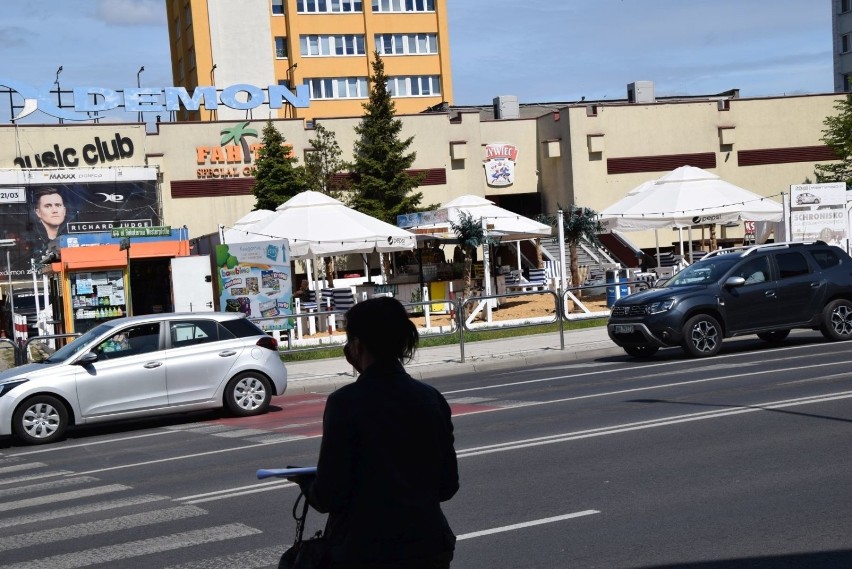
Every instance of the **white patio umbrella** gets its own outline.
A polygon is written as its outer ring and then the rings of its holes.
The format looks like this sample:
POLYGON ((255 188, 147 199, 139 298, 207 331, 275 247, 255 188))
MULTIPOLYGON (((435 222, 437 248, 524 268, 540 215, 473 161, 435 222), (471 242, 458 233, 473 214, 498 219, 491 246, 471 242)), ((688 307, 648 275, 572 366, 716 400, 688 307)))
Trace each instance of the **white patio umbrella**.
POLYGON ((350 208, 338 200, 319 192, 305 191, 291 198, 269 215, 260 214, 257 221, 233 227, 223 232, 224 243, 239 243, 288 238, 291 258, 311 262, 309 270, 315 291, 319 292, 319 284, 315 269, 317 257, 378 252, 387 252, 413 249, 416 245, 416 237, 412 233, 350 208))
POLYGON ((277 208, 275 212, 254 222, 235 226, 223 232, 225 242, 249 242, 288 238, 292 259, 301 259, 357 253, 386 252, 413 249, 416 244, 415 235, 405 230, 347 207, 340 201, 315 191, 305 191, 295 196, 277 208))
POLYGON ((725 181, 715 174, 690 166, 682 166, 655 180, 647 181, 633 189, 621 200, 599 212, 599 219, 605 230, 635 231, 673 227, 681 228, 695 225, 718 224, 746 221, 781 221, 784 209, 780 203, 725 181))

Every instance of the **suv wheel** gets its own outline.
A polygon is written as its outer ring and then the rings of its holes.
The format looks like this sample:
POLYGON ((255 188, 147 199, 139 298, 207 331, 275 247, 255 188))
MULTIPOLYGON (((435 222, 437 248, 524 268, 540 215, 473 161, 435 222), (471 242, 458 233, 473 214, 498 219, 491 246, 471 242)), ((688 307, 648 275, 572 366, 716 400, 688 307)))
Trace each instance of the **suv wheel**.
POLYGON ((776 330, 757 334, 758 338, 769 343, 779 343, 786 339, 790 332, 790 330, 776 330))
POLYGON ((821 327, 821 331, 825 338, 835 341, 840 341, 852 339, 852 302, 842 299, 838 299, 827 304, 823 311, 821 327))
POLYGON ((716 319, 708 315, 701 314, 690 318, 683 327, 683 335, 682 348, 689 355, 693 357, 706 357, 716 355, 720 350, 723 336, 721 327, 716 319))
POLYGON ((652 345, 641 345, 637 346, 624 346, 623 348, 626 353, 632 357, 643 358, 651 357, 658 351, 659 347, 652 345))
POLYGON ((23 402, 14 412, 12 426, 16 435, 26 444, 42 444, 51 443, 62 438, 68 425, 68 412, 63 403, 54 397, 46 395, 38 395, 23 402))

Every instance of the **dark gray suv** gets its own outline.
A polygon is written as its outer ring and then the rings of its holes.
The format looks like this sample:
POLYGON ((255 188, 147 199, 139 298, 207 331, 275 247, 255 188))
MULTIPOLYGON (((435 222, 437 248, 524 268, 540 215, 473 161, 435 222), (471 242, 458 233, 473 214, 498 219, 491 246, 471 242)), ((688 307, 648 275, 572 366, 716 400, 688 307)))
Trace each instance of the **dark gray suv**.
POLYGON ((728 249, 713 252, 678 273, 661 287, 623 297, 613 305, 607 328, 610 338, 633 357, 649 357, 661 347, 681 346, 687 354, 696 357, 713 356, 719 352, 723 338, 753 334, 770 343, 782 342, 793 328, 819 329, 828 340, 852 340, 852 257, 837 247, 819 241, 811 243, 783 243, 728 249))

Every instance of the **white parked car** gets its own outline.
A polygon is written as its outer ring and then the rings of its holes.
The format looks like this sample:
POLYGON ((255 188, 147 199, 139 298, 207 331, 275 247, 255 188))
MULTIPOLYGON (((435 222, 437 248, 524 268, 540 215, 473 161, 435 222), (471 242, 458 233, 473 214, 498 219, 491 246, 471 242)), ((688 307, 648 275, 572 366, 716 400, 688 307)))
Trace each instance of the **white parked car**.
POLYGON ((279 356, 277 341, 239 313, 170 313, 113 319, 97 326, 55 352, 47 360, 10 369, 0 374, 0 435, 14 435, 27 444, 49 443, 61 439, 69 426, 112 420, 222 407, 239 417, 266 413, 273 395, 283 395, 287 385, 286 369, 279 356))

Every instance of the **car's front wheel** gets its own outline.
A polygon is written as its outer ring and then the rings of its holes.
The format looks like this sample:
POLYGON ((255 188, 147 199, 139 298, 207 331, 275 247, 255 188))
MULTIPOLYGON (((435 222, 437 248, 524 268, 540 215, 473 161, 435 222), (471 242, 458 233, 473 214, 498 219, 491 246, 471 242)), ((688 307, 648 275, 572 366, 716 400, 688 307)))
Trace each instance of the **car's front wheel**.
POLYGON ((821 327, 821 331, 825 338, 835 341, 843 341, 852 339, 852 302, 844 299, 838 299, 827 304, 823 311, 821 327))
POLYGON ((690 318, 685 324, 683 328, 683 333, 682 348, 689 355, 693 357, 707 357, 716 355, 720 351, 723 338, 722 328, 716 319, 709 315, 700 314, 690 318))
POLYGON ((51 443, 61 439, 64 435, 68 425, 68 411, 62 402, 57 398, 46 395, 38 395, 25 401, 17 407, 13 415, 13 430, 20 440, 28 444, 42 444, 51 443))
POLYGON ((649 345, 640 345, 638 346, 623 346, 624 351, 629 355, 633 357, 641 358, 645 358, 653 356, 659 350, 659 346, 649 345))
POLYGON ((267 378, 257 373, 245 372, 233 377, 226 387, 224 396, 226 407, 236 416, 251 416, 265 413, 268 409, 272 394, 271 386, 267 378))
POLYGON ((775 330, 771 331, 762 333, 758 333, 757 336, 762 340, 769 343, 776 344, 781 342, 787 338, 790 333, 790 330, 775 330))

